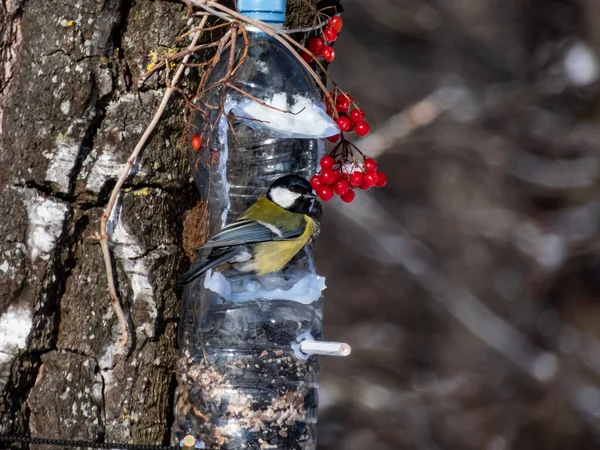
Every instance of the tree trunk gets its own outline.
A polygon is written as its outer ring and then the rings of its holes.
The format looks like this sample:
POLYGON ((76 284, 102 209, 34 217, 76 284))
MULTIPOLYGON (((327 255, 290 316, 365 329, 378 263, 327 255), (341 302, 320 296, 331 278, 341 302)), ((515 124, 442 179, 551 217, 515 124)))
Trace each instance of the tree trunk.
POLYGON ((199 199, 189 179, 186 144, 181 141, 183 101, 173 100, 140 159, 137 173, 129 179, 117 207, 118 221, 113 233, 113 257, 120 295, 132 326, 132 339, 126 351, 116 349, 120 336, 117 319, 110 305, 105 272, 99 243, 94 237, 112 186, 163 95, 165 89, 152 81, 139 91, 134 89, 153 52, 161 59, 171 47, 188 45, 174 39, 188 27, 185 5, 174 2, 143 0, 66 0, 59 2, 12 0, 0 4, 0 88, 1 96, 0 129, 0 434, 27 434, 40 437, 160 444, 169 442, 175 374, 178 300, 171 284, 185 258, 181 245, 184 213, 199 199))

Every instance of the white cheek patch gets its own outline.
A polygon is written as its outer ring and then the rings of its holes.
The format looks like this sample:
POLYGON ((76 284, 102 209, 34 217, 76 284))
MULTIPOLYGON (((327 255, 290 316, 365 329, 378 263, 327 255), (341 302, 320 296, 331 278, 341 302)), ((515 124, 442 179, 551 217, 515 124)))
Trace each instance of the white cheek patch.
POLYGON ((273 202, 285 209, 291 207, 294 203, 301 195, 297 193, 291 192, 289 189, 281 187, 276 187, 270 191, 270 196, 273 202))

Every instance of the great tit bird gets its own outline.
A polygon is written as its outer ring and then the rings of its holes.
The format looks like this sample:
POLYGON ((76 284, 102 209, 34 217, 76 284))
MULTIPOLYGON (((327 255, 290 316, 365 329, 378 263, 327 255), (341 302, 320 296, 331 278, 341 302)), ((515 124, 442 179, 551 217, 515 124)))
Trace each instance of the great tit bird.
POLYGON ((269 188, 265 196, 260 198, 244 212, 238 220, 226 226, 219 232, 208 240, 200 249, 212 249, 207 259, 193 264, 189 271, 177 280, 176 284, 181 285, 189 283, 210 269, 228 263, 241 272, 250 272, 261 275, 279 271, 308 243, 316 227, 320 221, 321 209, 309 182, 303 178, 295 175, 288 175, 275 180, 269 188), (316 208, 312 204, 318 204, 316 208))

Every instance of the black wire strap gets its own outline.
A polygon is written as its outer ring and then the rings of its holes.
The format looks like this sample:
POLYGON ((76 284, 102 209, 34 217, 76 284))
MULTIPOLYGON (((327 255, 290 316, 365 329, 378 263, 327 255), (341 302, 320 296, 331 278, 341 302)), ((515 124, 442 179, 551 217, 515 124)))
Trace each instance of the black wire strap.
POLYGON ((49 439, 41 438, 37 438, 26 436, 4 436, 0 435, 0 443, 21 443, 53 446, 74 447, 81 447, 99 449, 128 450, 181 450, 181 447, 177 446, 163 446, 140 444, 101 443, 75 440, 49 439))

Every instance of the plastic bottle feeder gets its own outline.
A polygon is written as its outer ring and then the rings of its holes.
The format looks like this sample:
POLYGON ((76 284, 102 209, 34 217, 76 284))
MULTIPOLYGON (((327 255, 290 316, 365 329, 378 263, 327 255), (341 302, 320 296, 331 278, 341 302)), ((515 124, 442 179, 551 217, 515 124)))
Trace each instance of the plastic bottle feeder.
MULTIPOLYGON (((174 442, 192 448, 227 449, 314 449, 316 444, 319 363, 317 355, 347 356, 350 352, 348 344, 322 341, 323 297, 325 279, 317 274, 310 250, 306 247, 280 272, 259 276, 240 273, 233 269, 211 271, 187 285, 183 292, 180 331, 180 344, 183 354, 180 364, 175 409, 174 442)), ((208 92, 201 101, 224 105, 224 111, 213 110, 208 117, 197 114, 192 122, 205 142, 201 152, 190 151, 192 170, 198 188, 208 207, 211 234, 234 220, 263 194, 273 181, 281 176, 292 173, 308 178, 315 173, 318 160, 323 152, 325 138, 339 133, 339 129, 327 115, 318 90, 310 75, 289 51, 264 33, 248 29, 249 48, 246 57, 230 82, 260 101, 256 101, 226 85, 208 92)), ((239 0, 238 10, 249 17, 275 24, 284 23, 285 1, 239 0)), ((224 57, 209 76, 216 81, 226 73, 228 61, 224 57)), ((241 58, 244 40, 237 41, 237 62, 241 58)))

